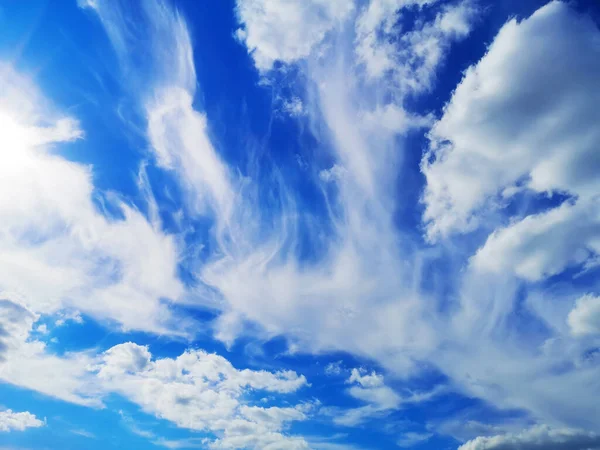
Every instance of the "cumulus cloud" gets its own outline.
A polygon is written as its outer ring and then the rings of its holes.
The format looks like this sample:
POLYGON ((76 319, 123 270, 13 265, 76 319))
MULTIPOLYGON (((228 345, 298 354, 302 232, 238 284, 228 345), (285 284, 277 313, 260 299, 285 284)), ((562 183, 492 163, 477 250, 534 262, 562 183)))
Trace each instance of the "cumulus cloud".
POLYGON ((243 27, 237 30, 237 37, 245 44, 253 59, 257 68, 262 71, 271 69, 275 60, 287 63, 295 62, 310 55, 313 48, 323 40, 326 34, 337 26, 341 26, 343 22, 352 12, 354 8, 353 0, 285 0, 281 1, 257 0, 237 0, 237 14, 243 27))
POLYGON ((581 199, 574 204, 567 202, 547 212, 529 216, 504 228, 497 229, 488 238, 484 246, 480 248, 472 260, 473 266, 480 270, 498 274, 512 272, 524 279, 531 281, 537 281, 559 273, 571 266, 585 265, 588 269, 597 264, 595 259, 600 252, 600 204, 598 199, 591 199, 587 201, 581 199))
POLYGON ((0 411, 0 432, 23 431, 29 428, 37 428, 46 425, 43 421, 37 419, 35 415, 29 412, 14 412, 9 409, 8 410, 0 411))
POLYGON ((432 88, 435 77, 436 70, 442 62, 452 43, 464 38, 470 33, 477 11, 470 1, 462 1, 444 6, 437 12, 433 21, 416 23, 413 29, 398 31, 402 26, 402 13, 409 9, 418 10, 437 5, 435 0, 371 0, 356 20, 356 52, 359 63, 363 64, 370 79, 378 79, 385 75, 392 75, 394 82, 404 95, 416 93, 432 88))
POLYGON ((343 361, 338 361, 327 364, 324 371, 326 375, 333 376, 338 376, 342 374, 345 370, 343 367, 343 361))
POLYGON ((569 314, 567 320, 572 333, 579 336, 584 335, 596 335, 600 334, 600 297, 587 294, 578 299, 574 308, 569 314))
POLYGON ((279 448, 288 444, 293 448, 307 448, 303 439, 282 434, 282 430, 289 422, 306 420, 310 405, 298 405, 294 407, 262 407, 246 404, 245 398, 252 389, 282 394, 294 392, 307 385, 306 377, 291 371, 273 372, 235 369, 229 361, 219 355, 207 353, 201 350, 190 350, 175 358, 153 359, 147 347, 128 342, 111 348, 104 353, 94 369, 101 380, 101 384, 107 392, 116 392, 137 404, 146 412, 175 423, 179 427, 215 433, 219 438, 209 443, 211 448, 265 448, 269 445, 279 448))
MULTIPOLYGON (((455 232, 467 232, 479 226, 486 211, 499 207, 521 190, 537 193, 567 192, 584 203, 598 192, 598 163, 596 144, 599 140, 597 98, 594 88, 600 68, 597 41, 598 29, 590 18, 576 13, 567 4, 555 1, 536 11, 531 17, 520 22, 514 18, 503 27, 480 62, 469 68, 445 109, 443 115, 430 132, 430 151, 423 157, 422 168, 427 180, 424 198, 428 237, 434 239, 455 232)), ((584 241, 573 249, 574 253, 589 241, 584 241)))
POLYGON ((541 425, 530 428, 519 433, 510 433, 488 437, 478 437, 460 446, 458 450, 543 450, 592 450, 600 448, 600 436, 594 433, 575 429, 553 428, 541 425))

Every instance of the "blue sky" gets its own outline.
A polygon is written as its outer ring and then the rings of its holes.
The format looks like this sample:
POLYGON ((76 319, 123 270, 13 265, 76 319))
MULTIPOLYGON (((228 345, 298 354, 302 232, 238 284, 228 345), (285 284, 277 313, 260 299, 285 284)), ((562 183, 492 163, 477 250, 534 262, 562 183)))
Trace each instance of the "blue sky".
POLYGON ((478 0, 31 0, 0 2, 0 449, 323 449, 583 450, 600 448, 600 127, 600 7, 596 1, 478 0))

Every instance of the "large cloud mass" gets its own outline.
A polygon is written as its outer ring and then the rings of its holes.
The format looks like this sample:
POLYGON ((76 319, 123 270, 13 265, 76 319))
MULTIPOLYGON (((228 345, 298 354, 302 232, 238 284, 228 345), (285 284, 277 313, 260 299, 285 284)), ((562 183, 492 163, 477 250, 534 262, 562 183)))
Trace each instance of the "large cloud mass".
POLYGON ((460 446, 458 450, 594 450, 600 448, 600 438, 597 434, 571 429, 555 429, 545 426, 537 426, 524 431, 520 433, 512 433, 489 437, 479 437, 460 446))
MULTIPOLYGON (((93 168, 64 159, 59 148, 81 142, 85 134, 77 120, 57 113, 32 82, 8 65, 0 65, 0 218, 0 379, 74 403, 101 408, 106 396, 115 393, 139 406, 144 412, 212 437, 198 439, 209 448, 310 448, 310 441, 288 431, 292 423, 310 419, 319 402, 279 402, 310 385, 298 372, 237 369, 225 357, 192 348, 175 357, 152 355, 150 347, 129 342, 107 348, 54 355, 36 330, 40 319, 85 316, 117 329, 193 337, 193 322, 175 314, 174 301, 212 309, 214 337, 231 347, 240 336, 263 339, 284 336, 290 349, 310 353, 345 352, 377 364, 382 371, 350 370, 342 389, 358 406, 336 411, 335 425, 354 426, 454 390, 499 409, 518 410, 527 423, 551 423, 518 433, 498 432, 466 442, 461 450, 597 448, 600 423, 598 360, 600 325, 598 285, 557 289, 551 280, 571 269, 583 276, 597 270, 600 251, 599 156, 600 128, 600 31, 593 21, 563 2, 550 2, 528 18, 506 22, 480 60, 469 67, 439 117, 406 106, 431 89, 453 43, 467 37, 481 12, 471 1, 375 0, 359 5, 349 1, 237 0, 236 14, 240 24, 237 35, 263 79, 275 84, 277 62, 290 66, 302 60, 303 96, 287 99, 295 120, 305 120, 323 156, 303 169, 324 211, 318 218, 301 210, 300 196, 275 169, 268 189, 261 189, 260 180, 223 160, 210 140, 210 118, 196 106, 197 86, 191 35, 182 15, 163 1, 144 2, 135 15, 120 2, 82 0, 78 3, 100 19, 119 61, 124 85, 146 124, 145 135, 156 164, 183 187, 182 221, 207 227, 205 256, 192 260, 189 286, 177 276, 186 238, 166 233, 144 169, 139 171, 140 191, 150 213, 95 188, 93 168), (428 128, 428 148, 419 165, 426 181, 422 192, 424 236, 398 224, 399 211, 413 210, 416 197, 398 187, 398 177, 410 162, 406 133, 428 128), (254 395, 264 390, 270 397, 260 405, 254 395), (552 206, 531 211, 525 206, 545 202, 552 206), (455 235, 472 238, 466 251, 455 235), (438 282, 436 272, 445 270, 448 280, 438 282), (400 379, 407 389, 395 388, 400 379)), ((428 432, 406 432, 397 445, 410 446, 430 439, 428 432)), ((0 412, 1 422, 37 424, 37 418, 0 412)))
MULTIPOLYGON (((454 232, 466 232, 478 226, 486 212, 508 200, 521 190, 547 194, 566 192, 586 204, 599 192, 598 176, 600 165, 597 149, 600 133, 596 124, 599 118, 598 108, 597 75, 600 71, 598 28, 589 17, 577 15, 563 2, 551 2, 520 23, 514 18, 502 28, 482 60, 468 70, 445 109, 443 116, 430 131, 431 147, 422 164, 427 183, 424 197, 429 238, 433 239, 454 232)), ((579 241, 570 246, 574 253, 598 239, 585 232, 579 241)), ((539 217, 538 222, 548 222, 550 218, 539 217)), ((597 221, 592 212, 588 220, 597 221)), ((532 238, 523 240, 522 247, 532 238)), ((540 258, 552 258, 552 253, 540 258)), ((565 213, 572 217, 575 211, 565 213)))

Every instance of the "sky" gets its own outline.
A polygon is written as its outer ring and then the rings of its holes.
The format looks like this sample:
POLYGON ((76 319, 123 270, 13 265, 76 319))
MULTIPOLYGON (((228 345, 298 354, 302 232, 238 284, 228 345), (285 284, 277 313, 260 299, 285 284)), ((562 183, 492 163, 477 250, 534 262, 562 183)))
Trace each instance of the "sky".
POLYGON ((592 0, 0 0, 0 450, 79 449, 552 450, 600 450, 600 53, 600 3, 592 0))

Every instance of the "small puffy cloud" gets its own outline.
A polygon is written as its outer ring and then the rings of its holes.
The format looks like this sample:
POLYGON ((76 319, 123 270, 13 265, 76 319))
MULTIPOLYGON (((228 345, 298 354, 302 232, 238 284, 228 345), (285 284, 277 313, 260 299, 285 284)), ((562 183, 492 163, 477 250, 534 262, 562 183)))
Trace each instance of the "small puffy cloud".
POLYGON ((333 376, 337 376, 341 374, 345 370, 343 367, 343 361, 338 361, 327 364, 324 371, 326 375, 333 376))
POLYGON ((100 372, 100 376, 105 377, 109 377, 120 374, 129 373, 133 373, 141 371, 149 364, 151 356, 150 352, 146 346, 140 346, 131 342, 127 342, 113 347, 106 351, 103 356, 104 363, 100 372))
POLYGON ((587 432, 580 430, 564 428, 557 429, 546 426, 539 425, 518 433, 510 433, 488 437, 478 437, 460 446, 458 450, 574 450, 594 450, 600 447, 600 435, 592 432, 587 432))
POLYGON ((600 335, 600 297, 587 294, 578 299, 573 310, 569 313, 567 321, 572 333, 577 336, 588 335, 600 335))
POLYGON ((444 59, 452 43, 464 38, 470 33, 477 10, 470 1, 462 1, 441 7, 432 21, 417 21, 413 29, 400 31, 397 22, 405 9, 420 9, 436 4, 436 0, 372 0, 356 20, 356 34, 355 45, 358 62, 364 65, 367 75, 372 81, 390 73, 403 94, 418 93, 430 89, 435 79, 436 70, 444 59))
POLYGON ((0 411, 0 432, 23 431, 29 428, 36 428, 44 426, 46 422, 37 419, 35 415, 29 412, 14 412, 9 409, 8 410, 0 411))
POLYGON ((354 9, 353 0, 238 0, 236 9, 239 20, 243 26, 237 32, 238 39, 245 44, 254 61, 257 68, 262 71, 271 69, 275 60, 290 64, 308 56, 316 45, 320 43, 328 32, 343 22, 354 9))
POLYGON ((351 384, 354 383, 364 388, 375 388, 379 387, 384 386, 384 380, 382 375, 378 374, 374 371, 369 374, 363 369, 353 368, 350 376, 346 382, 351 384))
POLYGON ((293 117, 298 117, 302 116, 306 114, 305 107, 302 101, 299 97, 295 96, 290 99, 283 100, 282 108, 283 112, 284 112, 293 117))

